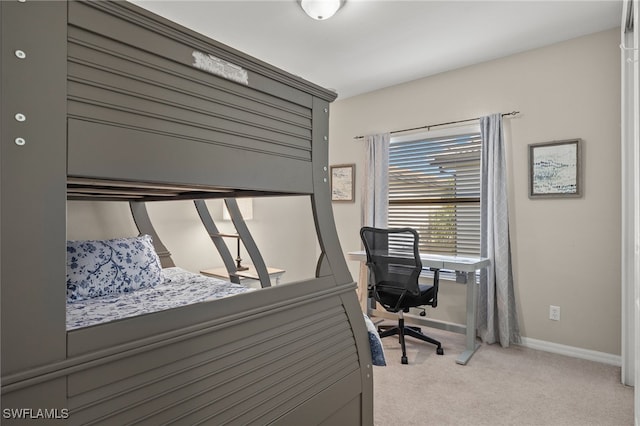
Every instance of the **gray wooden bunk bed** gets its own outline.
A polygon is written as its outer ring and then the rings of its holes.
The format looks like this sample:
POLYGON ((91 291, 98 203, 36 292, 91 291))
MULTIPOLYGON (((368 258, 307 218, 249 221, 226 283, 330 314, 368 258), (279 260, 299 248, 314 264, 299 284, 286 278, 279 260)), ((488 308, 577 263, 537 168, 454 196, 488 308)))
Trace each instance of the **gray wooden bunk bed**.
POLYGON ((42 420, 67 424, 372 424, 372 366, 367 331, 335 229, 330 202, 327 146, 329 105, 335 94, 125 2, 48 2, 15 0, 0 2, 2 56, 1 71, 0 231, 2 424, 42 424, 42 420), (76 198, 150 202, 158 200, 300 195, 310 197, 321 253, 314 279, 266 288, 239 295, 67 331, 65 324, 66 194, 76 198))

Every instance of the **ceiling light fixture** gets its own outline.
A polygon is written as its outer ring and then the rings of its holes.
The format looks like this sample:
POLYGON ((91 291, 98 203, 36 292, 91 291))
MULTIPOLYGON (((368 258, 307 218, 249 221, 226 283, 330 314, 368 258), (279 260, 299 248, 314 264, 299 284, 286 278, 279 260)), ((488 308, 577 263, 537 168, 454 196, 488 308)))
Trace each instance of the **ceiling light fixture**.
POLYGON ((316 20, 325 20, 333 16, 344 4, 346 0, 299 0, 300 5, 307 15, 316 20))

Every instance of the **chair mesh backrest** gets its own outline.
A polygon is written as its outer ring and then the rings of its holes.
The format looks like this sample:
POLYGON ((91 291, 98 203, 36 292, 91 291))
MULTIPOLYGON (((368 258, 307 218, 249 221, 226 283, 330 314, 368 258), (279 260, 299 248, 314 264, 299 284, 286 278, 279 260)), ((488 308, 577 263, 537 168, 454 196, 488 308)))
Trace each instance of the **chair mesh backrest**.
POLYGON ((370 272, 370 279, 369 286, 373 288, 374 297, 388 309, 394 308, 389 302, 389 296, 397 296, 398 302, 394 305, 400 305, 406 294, 416 296, 420 294, 418 279, 422 270, 422 266, 419 255, 418 244, 419 238, 417 232, 411 228, 383 229, 368 227, 363 227, 360 232, 367 256, 367 262, 370 272))

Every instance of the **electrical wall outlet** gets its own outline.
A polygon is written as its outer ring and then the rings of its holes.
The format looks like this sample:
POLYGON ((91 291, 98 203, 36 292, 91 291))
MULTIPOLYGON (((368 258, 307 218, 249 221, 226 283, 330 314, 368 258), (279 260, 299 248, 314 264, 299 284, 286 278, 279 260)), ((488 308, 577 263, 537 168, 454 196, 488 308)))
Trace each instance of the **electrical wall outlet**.
POLYGON ((550 320, 559 321, 560 319, 560 307, 558 306, 550 305, 549 310, 549 318, 550 320))

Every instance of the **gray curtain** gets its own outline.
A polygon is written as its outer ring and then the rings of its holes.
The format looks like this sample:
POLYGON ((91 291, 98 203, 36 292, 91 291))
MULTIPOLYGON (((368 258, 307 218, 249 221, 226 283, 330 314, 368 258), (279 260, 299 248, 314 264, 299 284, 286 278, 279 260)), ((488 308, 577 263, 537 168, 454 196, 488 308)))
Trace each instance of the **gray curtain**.
POLYGON ((384 134, 370 135, 365 137, 365 147, 366 151, 365 168, 365 174, 363 185, 362 218, 361 222, 363 226, 367 226, 386 227, 388 214, 388 182, 389 146, 390 136, 388 132, 384 134))
POLYGON ((481 271, 478 304, 478 334, 485 343, 499 343, 504 347, 508 347, 510 343, 520 343, 520 336, 516 313, 509 233, 507 178, 505 151, 503 137, 502 114, 494 114, 480 119, 482 142, 481 169, 481 256, 491 258, 491 265, 481 271))
MULTIPOLYGON (((383 134, 365 136, 365 147, 366 151, 364 177, 362 185, 361 225, 385 228, 387 224, 388 212, 388 180, 389 146, 390 136, 388 132, 383 134)), ((358 290, 359 300, 364 312, 368 312, 367 307, 367 290, 368 270, 365 263, 361 261, 358 290)))

